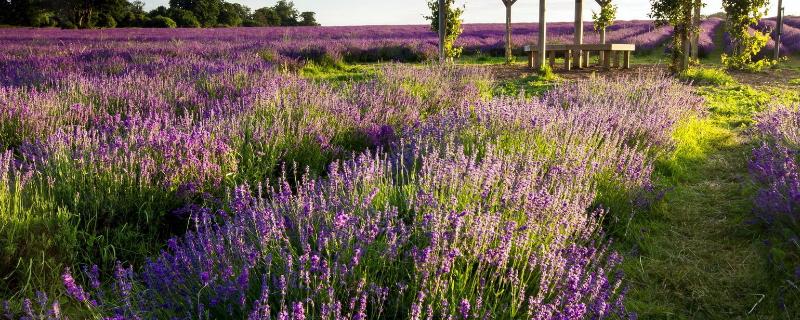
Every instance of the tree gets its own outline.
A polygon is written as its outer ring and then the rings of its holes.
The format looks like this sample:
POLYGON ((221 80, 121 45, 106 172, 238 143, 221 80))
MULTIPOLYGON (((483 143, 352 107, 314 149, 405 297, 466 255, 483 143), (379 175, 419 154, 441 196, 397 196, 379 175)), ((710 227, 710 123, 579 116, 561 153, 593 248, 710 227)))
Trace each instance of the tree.
POLYGON ((506 63, 511 63, 513 57, 512 46, 512 41, 511 18, 511 11, 512 7, 518 0, 502 0, 503 3, 506 9, 506 20, 505 24, 506 28, 505 43, 505 49, 506 63))
POLYGON ((99 22, 103 14, 110 14, 113 16, 124 16, 124 12, 130 7, 130 3, 125 0, 55 0, 51 1, 46 1, 52 10, 58 13, 60 19, 64 25, 73 25, 78 28, 92 28, 99 22))
POLYGON ((298 25, 298 18, 299 14, 297 10, 294 5, 294 3, 290 1, 281 0, 272 8, 280 19, 280 26, 294 26, 298 25))
POLYGON ((303 26, 319 26, 319 22, 318 24, 315 17, 315 12, 303 12, 299 15, 302 19, 299 24, 303 26))
POLYGON ((223 0, 170 0, 170 7, 184 9, 192 12, 204 28, 205 27, 212 27, 216 26, 218 22, 217 20, 220 14, 220 11, 223 5, 223 0))
POLYGON ((32 26, 36 27, 45 26, 49 26, 55 23, 54 14, 47 2, 38 0, 0 0, 0 23, 4 24, 32 26))
POLYGON ((672 51, 671 68, 675 71, 683 71, 687 69, 689 64, 690 40, 690 35, 693 31, 692 19, 694 0, 651 0, 652 11, 649 16, 654 19, 658 25, 672 25, 674 29, 672 45, 672 51))
POLYGON ((774 64, 774 61, 766 59, 754 62, 754 58, 762 48, 766 45, 769 40, 769 34, 756 30, 751 30, 752 26, 756 25, 766 12, 766 8, 768 4, 768 0, 723 0, 722 4, 726 14, 726 24, 727 30, 731 37, 733 50, 730 56, 726 54, 722 54, 722 62, 727 68, 756 71, 760 70, 767 66, 774 64))
POLYGON ((253 21, 255 26, 263 27, 268 26, 280 26, 281 20, 277 13, 270 7, 266 7, 255 10, 252 16, 253 21))
POLYGON ((184 9, 176 8, 171 8, 167 11, 169 15, 165 15, 175 21, 177 27, 186 28, 198 28, 202 25, 192 12, 184 9))
MULTIPOLYGON (((170 10, 163 6, 160 6, 150 11, 149 14, 152 17, 158 16, 162 16, 166 17, 170 15, 169 11, 170 10)), ((175 8, 172 10, 179 10, 188 11, 179 8, 175 8)))
POLYGON ((691 37, 691 58, 696 61, 699 59, 699 40, 700 36, 701 14, 701 10, 704 5, 702 0, 695 0, 693 7, 694 12, 692 17, 693 33, 691 37))
POLYGON ((599 32, 600 43, 605 45, 606 41, 606 29, 614 24, 618 7, 612 4, 612 0, 595 0, 600 7, 600 12, 593 12, 592 17, 594 21, 593 25, 595 30, 599 32))
POLYGON ((219 24, 232 27, 236 27, 241 25, 250 15, 250 9, 247 7, 240 4, 236 4, 232 3, 224 2, 221 7, 219 16, 217 20, 219 24))
POLYGON ((146 26, 146 27, 157 28, 174 28, 177 26, 175 22, 171 19, 167 17, 161 16, 156 16, 149 20, 149 22, 146 26))
MULTIPOLYGON (((462 15, 464 10, 463 7, 455 7, 454 4, 455 0, 444 0, 446 11, 446 23, 444 47, 445 55, 446 58, 451 61, 461 55, 462 48, 454 46, 457 39, 463 31, 462 26, 462 15)), ((437 0, 428 0, 428 6, 431 11, 431 16, 424 17, 430 21, 431 21, 431 30, 438 33, 439 29, 438 20, 439 22, 439 8, 437 0)))

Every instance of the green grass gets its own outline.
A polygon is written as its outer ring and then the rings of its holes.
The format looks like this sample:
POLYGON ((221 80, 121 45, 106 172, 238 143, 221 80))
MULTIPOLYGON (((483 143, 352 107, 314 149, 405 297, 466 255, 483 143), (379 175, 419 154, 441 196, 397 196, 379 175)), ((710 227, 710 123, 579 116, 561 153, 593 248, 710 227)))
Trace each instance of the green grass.
POLYGON ((306 78, 321 81, 334 82, 357 81, 364 81, 374 76, 376 72, 376 68, 379 64, 349 64, 341 63, 330 65, 320 65, 312 63, 307 63, 299 72, 300 75, 306 78))
POLYGON ((627 253, 624 268, 630 289, 627 305, 643 319, 714 319, 741 318, 764 319, 789 318, 798 315, 779 308, 781 282, 771 273, 761 230, 751 224, 754 187, 748 177, 747 164, 752 147, 747 130, 754 114, 776 100, 797 101, 796 94, 787 91, 767 92, 734 84, 720 87, 700 87, 697 92, 707 99, 708 117, 686 121, 674 134, 677 149, 670 155, 659 160, 656 170, 656 187, 665 191, 664 198, 650 210, 634 217, 625 236, 617 245, 617 249, 627 253))
MULTIPOLYGON (((475 65, 490 65, 503 64, 507 61, 504 56, 496 56, 481 54, 471 54, 469 55, 464 55, 456 60, 456 64, 475 65)), ((525 63, 527 56, 514 56, 512 63, 516 65, 525 63)))
POLYGON ((734 83, 734 79, 723 70, 718 68, 713 68, 693 67, 681 73, 680 78, 691 82, 697 85, 726 85, 734 83))
POLYGON ((493 87, 492 92, 493 96, 510 96, 515 97, 521 94, 525 95, 526 97, 539 96, 543 94, 562 81, 558 76, 552 73, 547 74, 533 74, 514 79, 498 81, 493 87))

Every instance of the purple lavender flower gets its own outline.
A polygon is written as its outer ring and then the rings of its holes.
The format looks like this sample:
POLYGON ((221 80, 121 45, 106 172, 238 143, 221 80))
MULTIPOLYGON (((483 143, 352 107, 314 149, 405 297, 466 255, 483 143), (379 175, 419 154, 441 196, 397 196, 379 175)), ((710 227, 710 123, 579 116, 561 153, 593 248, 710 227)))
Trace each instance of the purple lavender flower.
POLYGON ((463 298, 459 304, 459 312, 462 318, 467 320, 470 316, 470 304, 469 300, 465 298, 464 300, 463 298))
POLYGON ((89 302, 89 297, 80 285, 78 285, 70 272, 68 267, 62 275, 63 283, 66 289, 68 294, 75 299, 80 302, 85 303, 89 302))

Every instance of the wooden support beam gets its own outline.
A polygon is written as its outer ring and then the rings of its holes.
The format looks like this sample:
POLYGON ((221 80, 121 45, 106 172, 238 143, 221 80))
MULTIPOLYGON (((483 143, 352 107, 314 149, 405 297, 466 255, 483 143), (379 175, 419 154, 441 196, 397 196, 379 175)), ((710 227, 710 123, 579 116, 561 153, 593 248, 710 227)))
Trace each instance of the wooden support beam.
MULTIPOLYGON (((575 29, 574 34, 574 44, 579 45, 583 44, 583 0, 575 0, 575 20, 574 25, 575 29)), ((574 54, 575 58, 575 64, 577 68, 582 68, 582 62, 581 50, 576 50, 574 54)))
POLYGON ((583 50, 583 63, 585 68, 591 67, 590 66, 590 52, 589 50, 585 50, 584 52, 583 50))
POLYGON ((546 20, 546 0, 539 0, 539 30, 538 45, 539 49, 538 54, 539 58, 538 60, 542 65, 536 65, 541 69, 544 63, 545 59, 546 49, 546 35, 547 31, 546 20))
POLYGON ((630 69, 631 65, 631 56, 632 52, 630 51, 625 51, 624 54, 624 68, 626 69, 630 69))

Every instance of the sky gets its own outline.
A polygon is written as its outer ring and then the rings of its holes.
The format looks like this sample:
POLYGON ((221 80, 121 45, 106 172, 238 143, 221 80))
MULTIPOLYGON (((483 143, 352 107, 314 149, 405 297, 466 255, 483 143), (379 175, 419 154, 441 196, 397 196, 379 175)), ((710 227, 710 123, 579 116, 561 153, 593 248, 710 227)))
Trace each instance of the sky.
MULTIPOLYGON (((387 25, 426 24, 424 16, 428 11, 425 0, 293 0, 299 11, 315 11, 318 22, 325 26, 360 25, 387 25)), ((456 0, 456 4, 467 4, 464 16, 465 23, 504 23, 505 8, 500 0, 456 0)), ((617 20, 650 19, 647 16, 650 10, 650 0, 614 0, 619 7, 617 20)), ((548 0, 547 19, 552 22, 574 20, 574 0, 548 0)), ((512 22, 533 22, 538 20, 538 0, 519 0, 513 7, 512 22)), ((278 0, 226 0, 230 2, 240 3, 253 9, 274 5, 278 0)), ((783 0, 787 15, 800 15, 800 0, 783 0)), ((707 0, 702 14, 710 14, 722 11, 721 0, 707 0)), ((594 0, 584 0, 584 19, 590 21, 592 10, 598 10, 594 0)), ((144 0, 146 4, 145 8, 149 10, 161 5, 168 6, 168 0, 144 0)), ((769 16, 776 16, 777 0, 771 0, 769 16)))

